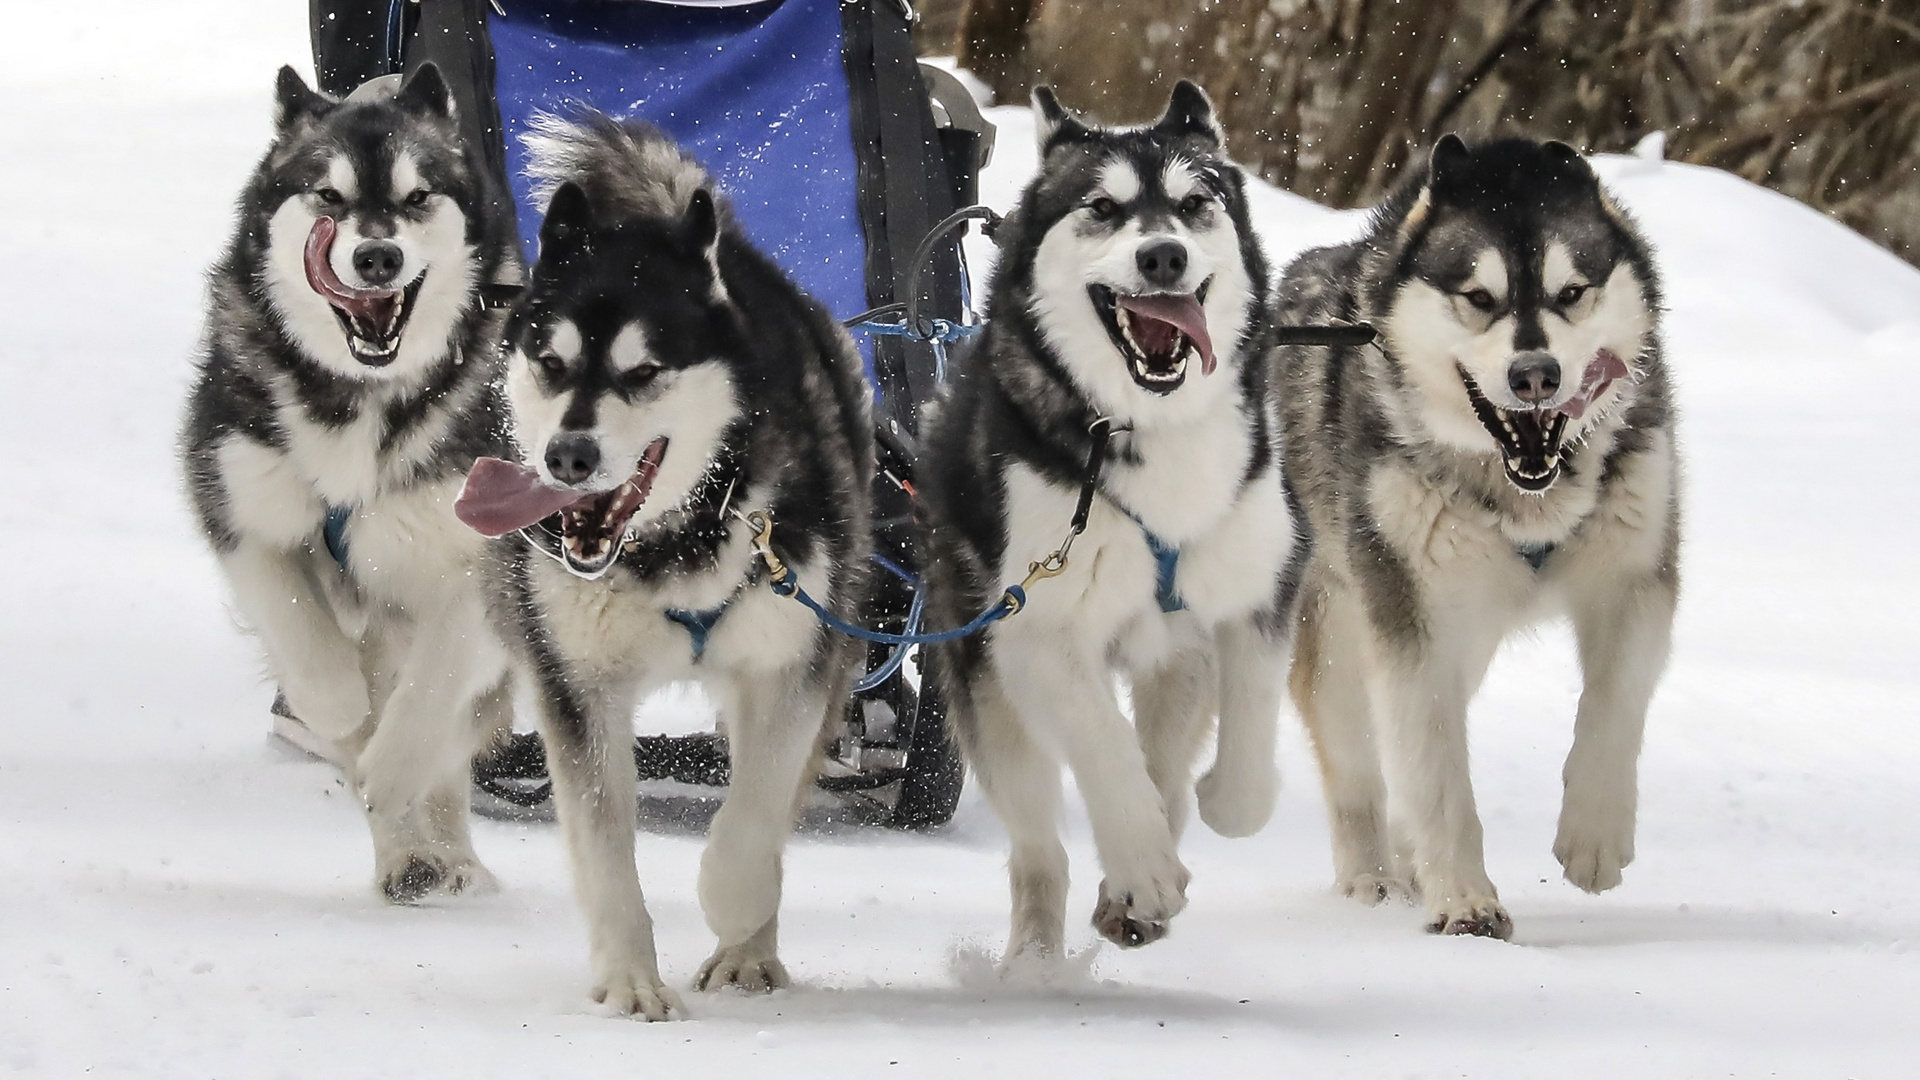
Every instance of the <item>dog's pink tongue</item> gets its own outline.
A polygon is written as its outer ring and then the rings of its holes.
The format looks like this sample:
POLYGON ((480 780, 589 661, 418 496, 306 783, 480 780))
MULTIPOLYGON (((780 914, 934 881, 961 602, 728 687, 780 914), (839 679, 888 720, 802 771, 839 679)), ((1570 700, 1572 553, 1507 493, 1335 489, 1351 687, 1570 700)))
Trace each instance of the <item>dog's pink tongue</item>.
POLYGON ((323 216, 316 219, 303 248, 304 271, 309 286, 335 306, 362 319, 373 321, 376 315, 384 316, 400 290, 358 289, 347 285, 341 281, 331 266, 330 253, 339 226, 333 218, 323 216))
POLYGON ((454 505, 455 515, 464 523, 483 535, 497 537, 533 524, 581 499, 581 492, 547 486, 534 468, 496 458, 483 457, 476 460, 454 505))
POLYGON ((1606 391, 1614 380, 1630 376, 1630 370, 1623 359, 1610 350, 1602 349, 1584 370, 1580 387, 1577 393, 1556 411, 1564 413, 1573 420, 1580 420, 1588 408, 1606 391))
POLYGON ((1204 374, 1210 375, 1215 367, 1215 358, 1207 328, 1205 314, 1197 297, 1192 294, 1147 294, 1117 297, 1117 303, 1131 312, 1171 324, 1187 335, 1201 352, 1204 374))

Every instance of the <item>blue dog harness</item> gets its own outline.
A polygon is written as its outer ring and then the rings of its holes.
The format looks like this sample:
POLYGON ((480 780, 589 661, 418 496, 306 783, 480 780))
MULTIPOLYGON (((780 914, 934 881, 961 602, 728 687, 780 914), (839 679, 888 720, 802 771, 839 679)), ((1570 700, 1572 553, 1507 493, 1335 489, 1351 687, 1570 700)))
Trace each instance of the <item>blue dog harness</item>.
POLYGON ((714 627, 730 607, 732 597, 715 608, 702 611, 691 611, 673 608, 663 609, 665 617, 685 628, 691 639, 692 655, 695 662, 700 661, 707 646, 709 636, 714 627))
POLYGON ((1515 543, 1514 548, 1517 555, 1529 564, 1536 573, 1542 570, 1546 562, 1556 549, 1556 545, 1551 542, 1540 542, 1538 543, 1515 543))
POLYGON ((1140 528, 1155 563, 1156 571, 1155 597, 1162 613, 1172 613, 1185 610, 1187 606, 1178 591, 1176 577, 1180 552, 1147 527, 1141 519, 1108 497, 1109 502, 1140 528))
POLYGON ((1155 534, 1143 528, 1143 533, 1156 564, 1156 599, 1163 613, 1172 613, 1186 609, 1186 604, 1179 594, 1176 584, 1179 550, 1169 546, 1155 534))
POLYGON ((349 550, 347 528, 352 512, 352 507, 326 505, 322 530, 322 538, 326 551, 343 571, 348 569, 349 550))

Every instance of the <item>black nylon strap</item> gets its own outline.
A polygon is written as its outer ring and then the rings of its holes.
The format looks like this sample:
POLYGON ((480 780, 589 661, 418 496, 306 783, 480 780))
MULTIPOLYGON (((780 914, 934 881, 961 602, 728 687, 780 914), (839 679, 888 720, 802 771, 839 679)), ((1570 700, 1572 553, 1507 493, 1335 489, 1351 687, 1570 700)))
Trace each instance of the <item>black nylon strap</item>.
POLYGON ((1329 346, 1359 346, 1372 343, 1377 336, 1374 326, 1363 322, 1348 324, 1281 326, 1274 328, 1274 345, 1329 346))
POLYGON ((386 74, 384 57, 389 8, 388 0, 309 0, 310 35, 317 83, 320 91, 335 97, 344 97, 367 80, 386 74))
MULTIPOLYGON (((844 64, 849 84, 852 128, 855 141, 861 222, 865 238, 869 303, 878 306, 904 301, 916 249, 936 222, 954 209, 952 180, 941 150, 903 8, 891 0, 860 0, 842 4, 844 64)), ((910 433, 916 429, 915 405, 933 398, 938 388, 934 352, 925 342, 883 337, 873 342, 877 379, 887 415, 910 433)), ((958 244, 934 254, 924 275, 923 306, 932 316, 957 321, 961 318, 958 244)))
POLYGON ((1071 533, 1077 536, 1085 531, 1093 499, 1098 489, 1098 485, 1112 431, 1111 419, 1103 416, 1096 419, 1089 428, 1091 443, 1088 460, 1075 512, 1071 520, 1071 533))

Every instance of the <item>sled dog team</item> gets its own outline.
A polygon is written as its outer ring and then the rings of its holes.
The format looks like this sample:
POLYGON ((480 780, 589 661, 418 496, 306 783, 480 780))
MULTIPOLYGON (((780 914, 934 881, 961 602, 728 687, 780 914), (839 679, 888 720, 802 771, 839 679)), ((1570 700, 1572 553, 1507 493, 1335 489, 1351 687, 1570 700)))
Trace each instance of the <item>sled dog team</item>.
MULTIPOLYGON (((1325 778, 1338 888, 1369 904, 1400 895, 1424 903, 1432 931, 1509 937, 1513 924, 1486 872, 1467 762, 1466 708, 1503 638, 1545 615, 1570 616, 1584 675, 1554 852, 1574 885, 1610 889, 1634 855, 1636 767, 1646 708, 1664 664, 1678 583, 1679 471, 1658 330, 1659 285, 1648 246, 1577 153, 1558 142, 1441 140, 1346 245, 1307 252, 1274 278, 1207 96, 1184 81, 1151 126, 1095 127, 1037 92, 1041 168, 1001 227, 984 333, 924 420, 919 500, 931 627, 965 625, 1056 549, 1082 511, 1065 570, 1033 585, 1025 607, 976 635, 928 648, 964 756, 1011 839, 1012 958, 1063 953, 1069 867, 1059 835, 1066 765, 1087 805, 1103 876, 1091 920, 1103 937, 1133 947, 1160 939, 1187 901, 1178 841, 1192 804, 1216 833, 1249 836, 1272 814, 1283 682, 1306 721, 1325 778), (1371 345, 1276 345, 1276 325, 1367 323, 1379 331, 1371 345)), ((857 622, 867 587, 873 457, 869 388, 847 332, 751 244, 703 168, 651 127, 584 112, 544 122, 527 140, 548 206, 528 287, 504 315, 481 303, 481 286, 520 268, 488 212, 495 180, 457 133, 448 86, 426 65, 395 89, 335 101, 281 70, 275 139, 243 193, 234 241, 211 275, 209 328, 182 442, 190 496, 292 713, 338 750, 368 817, 378 886, 394 903, 493 885, 468 836, 468 765, 523 687, 535 703, 589 938, 594 997, 617 1011, 662 1018, 684 1009, 661 979, 637 869, 631 718, 639 701, 669 682, 697 680, 720 706, 732 780, 702 859, 697 893, 716 942, 694 988, 786 986, 777 941, 783 846, 826 733, 839 715, 866 650, 772 588, 749 516, 771 516, 778 559, 829 612, 857 622)))

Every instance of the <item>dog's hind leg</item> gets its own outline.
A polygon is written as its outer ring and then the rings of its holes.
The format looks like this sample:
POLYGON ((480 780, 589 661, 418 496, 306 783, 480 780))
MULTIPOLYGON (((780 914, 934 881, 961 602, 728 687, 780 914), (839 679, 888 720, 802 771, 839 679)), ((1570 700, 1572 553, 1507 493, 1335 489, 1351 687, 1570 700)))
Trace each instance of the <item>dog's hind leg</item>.
POLYGON ((685 1009, 660 978, 652 922, 637 874, 635 846, 637 772, 633 754, 632 717, 636 699, 631 685, 591 690, 575 686, 560 668, 564 661, 551 657, 533 672, 557 816, 567 843, 576 893, 587 922, 594 999, 618 1014, 662 1020, 685 1009))
POLYGON ((1039 622, 994 639, 995 656, 1009 658, 995 667, 1022 720, 1043 744, 1059 745, 1087 804, 1105 876, 1092 921, 1100 934, 1125 947, 1139 947, 1164 937, 1171 919, 1184 908, 1189 873, 1179 860, 1165 807, 1153 782, 1136 732, 1115 699, 1112 681, 1104 660, 1090 658, 1074 646, 1068 629, 1039 622))
POLYGON ((1199 648, 1182 648, 1156 669, 1136 676, 1132 684, 1132 701, 1135 724, 1149 774, 1165 805, 1170 830, 1176 839, 1182 833, 1193 797, 1195 764, 1219 699, 1220 686, 1214 652, 1199 648))
POLYGON ((262 640, 271 672, 280 685, 294 714, 312 731, 337 744, 347 744, 359 734, 371 715, 369 691, 361 670, 357 645, 345 635, 313 578, 312 555, 303 549, 287 551, 243 539, 235 550, 222 556, 221 563, 232 585, 241 614, 262 640))
POLYGON ((1279 786, 1276 745, 1285 657, 1284 643, 1274 640, 1251 620, 1225 623, 1217 629, 1220 715, 1215 763, 1198 784, 1200 817, 1219 835, 1233 837, 1251 836, 1265 826, 1271 817, 1279 786))
POLYGON ((1331 828, 1336 889, 1370 905, 1411 887, 1395 870, 1389 844, 1387 794, 1369 706, 1366 676, 1368 657, 1355 620, 1364 618, 1350 596, 1315 589, 1304 598, 1289 682, 1292 697, 1308 731, 1320 768, 1331 828))
POLYGON ((738 675, 728 707, 729 784, 723 806, 713 819, 700 869, 698 893, 709 926, 719 943, 694 978, 695 989, 706 990, 731 985, 751 991, 768 991, 788 986, 789 978, 778 956, 778 912, 782 889, 783 851, 793 825, 804 783, 816 762, 829 711, 843 708, 847 679, 821 680, 804 668, 738 675))
POLYGON ((966 715, 956 715, 956 727, 981 790, 1008 832, 1011 845, 1009 872, 1011 899, 1011 930, 1004 964, 1010 967, 1024 960, 1052 960, 1064 955, 1064 925, 1069 877, 1068 858, 1059 834, 1062 811, 1062 764, 1032 739, 991 672, 979 672, 954 705, 966 715))
POLYGON ((1637 768, 1647 709, 1668 657, 1676 593, 1671 583, 1649 577, 1640 581, 1608 580, 1573 592, 1572 614, 1584 678, 1572 746, 1563 771, 1565 790, 1554 850, 1568 881, 1589 892, 1601 892, 1619 885, 1623 868, 1633 860, 1637 804, 1637 768))

